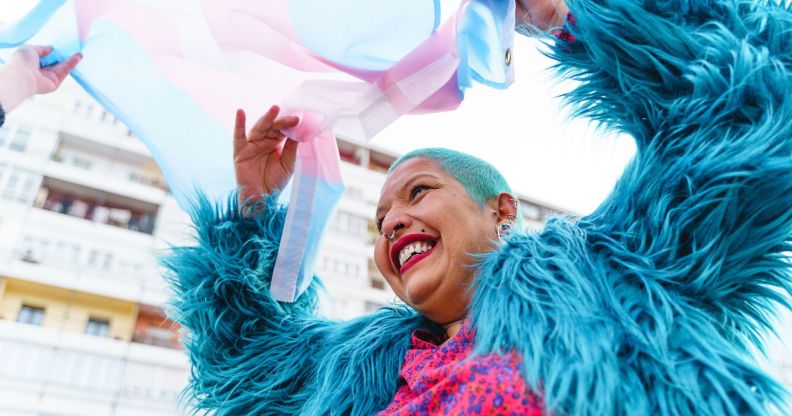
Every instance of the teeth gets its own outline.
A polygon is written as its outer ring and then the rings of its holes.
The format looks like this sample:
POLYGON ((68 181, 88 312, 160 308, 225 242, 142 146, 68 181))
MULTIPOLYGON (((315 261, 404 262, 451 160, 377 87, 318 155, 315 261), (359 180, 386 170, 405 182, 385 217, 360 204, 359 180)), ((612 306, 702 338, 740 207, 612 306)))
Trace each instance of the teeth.
POLYGON ((422 253, 427 251, 433 246, 427 242, 415 242, 406 246, 400 251, 399 256, 399 265, 400 267, 411 257, 415 254, 422 253))

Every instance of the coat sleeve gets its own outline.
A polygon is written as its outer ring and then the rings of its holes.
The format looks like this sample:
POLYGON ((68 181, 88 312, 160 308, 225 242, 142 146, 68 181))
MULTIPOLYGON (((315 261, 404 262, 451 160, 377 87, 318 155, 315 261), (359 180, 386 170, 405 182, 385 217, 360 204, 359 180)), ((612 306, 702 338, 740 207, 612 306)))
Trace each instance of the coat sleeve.
POLYGON ((560 42, 555 49, 561 70, 584 83, 567 97, 580 114, 594 118, 633 136, 637 145, 637 153, 610 196, 595 213, 583 220, 581 225, 601 237, 595 244, 599 253, 630 252, 630 259, 619 259, 708 313, 719 322, 725 334, 746 349, 758 344, 776 300, 783 302, 783 293, 791 290, 789 256, 792 227, 792 99, 792 12, 786 7, 769 2, 723 0, 615 1, 571 1, 575 17, 568 29, 578 42, 560 42))
POLYGON ((479 353, 516 348, 523 354, 528 382, 543 393, 548 409, 559 414, 593 415, 598 414, 765 414, 785 407, 783 389, 757 368, 753 355, 768 331, 775 306, 791 293, 790 259, 792 226, 792 80, 792 16, 788 7, 777 3, 724 0, 568 0, 572 18, 551 52, 561 73, 580 83, 566 98, 578 114, 634 137, 638 151, 610 196, 594 213, 577 221, 551 220, 540 235, 514 236, 499 253, 485 258, 472 306, 479 353))
POLYGON ((192 367, 189 392, 194 406, 200 409, 217 409, 220 414, 249 414, 263 402, 272 410, 299 410, 300 393, 313 371, 313 361, 296 362, 288 358, 290 354, 300 355, 323 342, 331 323, 313 316, 317 301, 317 285, 316 281, 294 304, 281 304, 268 295, 268 282, 274 264, 285 213, 270 200, 257 203, 264 211, 256 217, 246 218, 240 215, 235 203, 230 202, 226 208, 213 206, 205 197, 200 196, 191 213, 196 236, 196 245, 172 248, 172 254, 162 261, 168 271, 168 279, 175 292, 170 313, 176 322, 183 326, 183 339, 192 367))
POLYGON ((285 218, 285 208, 276 205, 272 198, 257 203, 259 214, 247 217, 241 216, 233 196, 225 206, 214 206, 204 197, 199 197, 192 212, 197 241, 195 245, 172 248, 171 254, 163 260, 169 282, 174 290, 170 316, 183 327, 183 340, 191 365, 190 383, 184 397, 187 406, 218 415, 304 414, 310 415, 371 414, 387 406, 396 390, 402 360, 410 341, 409 333, 424 322, 421 317, 406 308, 384 308, 376 313, 346 322, 331 321, 315 315, 320 281, 315 277, 308 290, 293 303, 279 303, 269 295, 269 283, 285 218))

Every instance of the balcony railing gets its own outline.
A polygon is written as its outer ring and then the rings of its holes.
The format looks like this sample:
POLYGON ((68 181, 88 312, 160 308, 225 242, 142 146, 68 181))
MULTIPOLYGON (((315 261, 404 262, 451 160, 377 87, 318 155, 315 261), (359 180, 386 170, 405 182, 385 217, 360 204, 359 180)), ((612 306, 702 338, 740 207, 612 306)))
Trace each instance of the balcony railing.
POLYGON ((106 206, 95 201, 67 193, 51 190, 43 186, 41 193, 46 196, 37 200, 35 206, 42 209, 117 227, 152 235, 155 226, 156 214, 142 212, 118 206, 106 206))
POLYGON ((188 379, 187 359, 181 351, 65 332, 7 321, 0 321, 0 383, 4 398, 0 403, 0 414, 12 410, 34 413, 46 406, 58 405, 74 414, 147 414, 177 414, 177 397, 188 379))

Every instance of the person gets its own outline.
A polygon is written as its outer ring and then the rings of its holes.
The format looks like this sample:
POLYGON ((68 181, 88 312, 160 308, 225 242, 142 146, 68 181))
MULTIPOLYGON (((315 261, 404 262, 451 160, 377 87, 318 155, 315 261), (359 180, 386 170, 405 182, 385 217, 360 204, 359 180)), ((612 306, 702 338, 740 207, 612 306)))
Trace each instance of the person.
POLYGON ((733 415, 788 414, 783 387, 759 369, 752 352, 760 350, 774 310, 792 291, 789 253, 792 249, 792 54, 792 12, 783 3, 734 0, 569 0, 562 6, 547 0, 518 1, 517 21, 521 34, 554 27, 554 19, 570 12, 550 49, 560 73, 580 83, 565 98, 579 114, 634 137, 638 150, 609 197, 591 214, 578 219, 551 218, 540 233, 525 233, 517 228, 515 199, 497 170, 472 156, 443 149, 422 149, 407 154, 392 164, 375 213, 380 233, 374 248, 377 267, 402 302, 351 321, 335 321, 315 316, 319 278, 293 303, 277 303, 267 292, 286 212, 274 198, 293 172, 295 145, 281 132, 300 123, 273 107, 246 132, 245 113, 238 111, 234 136, 234 161, 240 192, 220 208, 201 197, 192 212, 197 232, 197 245, 176 248, 165 261, 174 290, 172 317, 185 328, 185 345, 193 368, 187 397, 196 409, 220 415, 300 414, 406 415, 411 414, 733 415))
POLYGON ((14 109, 26 99, 36 94, 45 94, 55 91, 63 81, 82 59, 83 55, 79 53, 73 55, 64 61, 44 68, 40 67, 41 59, 49 55, 52 51, 52 47, 46 46, 23 45, 15 52, 7 63, 0 67, 0 127, 4 124, 6 113, 14 109))

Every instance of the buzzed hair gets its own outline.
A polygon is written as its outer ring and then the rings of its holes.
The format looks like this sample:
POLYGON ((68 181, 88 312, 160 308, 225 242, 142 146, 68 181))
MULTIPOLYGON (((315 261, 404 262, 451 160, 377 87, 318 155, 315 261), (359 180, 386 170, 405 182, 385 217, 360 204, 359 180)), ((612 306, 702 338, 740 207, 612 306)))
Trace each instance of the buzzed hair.
MULTIPOLYGON (((457 180, 465 189, 470 197, 482 208, 489 199, 497 197, 501 193, 508 193, 513 195, 512 191, 505 179, 497 169, 489 163, 477 157, 461 152, 445 148, 422 148, 410 152, 402 156, 392 163, 388 171, 389 175, 398 165, 410 159, 424 157, 435 161, 446 172, 457 180)), ((522 220, 521 212, 518 206, 517 217, 517 223, 521 228, 522 220)))

